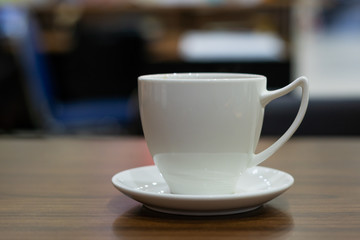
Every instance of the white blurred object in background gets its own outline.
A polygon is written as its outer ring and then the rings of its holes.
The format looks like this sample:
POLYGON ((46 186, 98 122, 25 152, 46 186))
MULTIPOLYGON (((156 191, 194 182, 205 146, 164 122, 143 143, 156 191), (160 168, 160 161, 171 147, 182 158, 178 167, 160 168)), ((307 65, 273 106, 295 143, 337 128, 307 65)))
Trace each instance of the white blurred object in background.
POLYGON ((284 54, 285 47, 282 39, 271 33, 244 32, 228 31, 189 31, 182 36, 179 43, 179 51, 184 60, 191 61, 234 61, 239 60, 262 61, 274 61, 281 60, 284 54))

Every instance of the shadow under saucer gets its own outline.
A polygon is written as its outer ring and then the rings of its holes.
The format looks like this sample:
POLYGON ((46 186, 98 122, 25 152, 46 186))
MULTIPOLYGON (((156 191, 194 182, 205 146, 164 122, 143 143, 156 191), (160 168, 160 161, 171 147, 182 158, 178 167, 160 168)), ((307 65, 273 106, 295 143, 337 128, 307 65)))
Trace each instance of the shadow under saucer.
POLYGON ((219 238, 223 239, 227 236, 232 237, 237 236, 245 238, 250 237, 256 237, 259 239, 274 239, 285 238, 293 228, 293 219, 291 215, 269 204, 265 204, 264 206, 252 211, 239 214, 216 216, 191 216, 167 214, 151 210, 140 205, 132 208, 118 217, 113 223, 112 228, 115 235, 122 239, 145 238, 150 236, 154 236, 174 239, 188 237, 199 239, 219 238))

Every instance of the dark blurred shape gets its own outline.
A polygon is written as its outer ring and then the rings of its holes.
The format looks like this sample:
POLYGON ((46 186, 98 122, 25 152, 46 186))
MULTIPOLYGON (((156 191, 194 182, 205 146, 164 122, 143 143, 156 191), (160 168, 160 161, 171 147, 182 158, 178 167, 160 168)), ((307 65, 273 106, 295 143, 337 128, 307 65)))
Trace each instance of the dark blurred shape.
POLYGON ((58 80, 58 86, 64 89, 59 89, 61 96, 64 101, 71 101, 92 98, 116 98, 119 96, 131 96, 137 88, 137 78, 143 68, 145 55, 144 45, 144 41, 136 26, 130 22, 136 22, 136 19, 132 20, 132 16, 110 17, 101 16, 97 17, 81 18, 77 23, 74 30, 73 37, 75 43, 70 52, 65 56, 59 73, 62 74, 58 80), (85 91, 78 91, 85 87, 85 91))
POLYGON ((7 52, 5 44, 1 41, 0 50, 0 94, 1 98, 0 105, 0 132, 7 133, 12 133, 16 129, 31 129, 34 127, 31 123, 28 110, 26 104, 26 100, 24 97, 24 91, 23 86, 21 83, 19 72, 17 71, 16 62, 13 55, 8 51, 7 52))
POLYGON ((138 67, 141 63, 133 53, 133 49, 142 50, 141 37, 134 32, 124 31, 110 36, 106 34, 106 29, 100 28, 102 33, 96 34, 96 30, 86 34, 94 34, 85 38, 91 41, 84 41, 79 36, 79 44, 70 59, 65 66, 70 68, 63 81, 65 85, 73 86, 77 89, 92 89, 96 94, 84 96, 73 95, 60 96, 61 89, 54 87, 54 79, 46 57, 41 50, 42 45, 37 22, 26 9, 10 7, 2 7, 1 14, 2 23, 5 34, 12 41, 18 59, 23 71, 24 82, 26 87, 31 116, 36 125, 50 133, 74 133, 78 132, 93 133, 129 133, 133 124, 138 122, 138 110, 137 97, 134 93, 136 88, 136 77, 138 73, 138 67), (110 95, 107 91, 102 94, 101 90, 106 88, 107 81, 120 81, 119 89, 115 89, 110 95), (131 41, 131 46, 127 45, 131 41))
POLYGON ((358 33, 360 30, 359 26, 360 26, 360 0, 330 0, 327 8, 326 6, 320 11, 319 16, 320 21, 321 19, 322 28, 329 33, 342 34, 346 34, 350 33, 351 34, 358 33))
MULTIPOLYGON (((360 107, 360 102, 358 98, 338 99, 310 99, 308 108, 305 116, 295 135, 306 136, 360 136, 360 130, 359 123, 360 121, 360 115, 359 111, 360 107)), ((265 116, 262 133, 264 135, 279 135, 285 132, 294 119, 298 110, 300 101, 299 96, 289 95, 275 100, 268 105, 265 109, 265 116)))

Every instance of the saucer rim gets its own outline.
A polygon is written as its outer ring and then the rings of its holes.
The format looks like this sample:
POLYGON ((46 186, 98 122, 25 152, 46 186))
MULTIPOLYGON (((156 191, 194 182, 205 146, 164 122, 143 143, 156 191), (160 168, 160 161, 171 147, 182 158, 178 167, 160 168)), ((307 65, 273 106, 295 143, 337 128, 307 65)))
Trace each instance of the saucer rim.
POLYGON ((154 165, 146 165, 148 166, 137 167, 129 169, 116 173, 112 178, 112 184, 121 192, 125 194, 130 193, 138 195, 147 196, 151 196, 156 198, 167 199, 173 199, 174 197, 179 200, 190 200, 194 201, 199 200, 199 201, 210 200, 215 200, 213 201, 231 199, 239 197, 244 198, 259 197, 276 192, 281 192, 280 194, 288 189, 293 185, 295 181, 292 175, 286 172, 277 169, 261 166, 256 166, 249 169, 259 168, 263 170, 276 172, 284 175, 289 179, 289 183, 279 187, 275 189, 265 189, 247 192, 237 192, 229 194, 215 194, 203 195, 185 194, 163 193, 157 193, 139 190, 126 186, 126 185, 116 181, 117 177, 128 171, 149 169, 154 168, 158 168, 154 165), (127 193, 123 192, 124 189, 127 193))
MULTIPOLYGON (((126 171, 141 170, 155 168, 158 174, 160 174, 156 166, 151 164, 150 166, 146 166, 129 169, 119 172, 112 177, 112 182, 115 188, 128 197, 144 205, 143 206, 155 211, 170 214, 193 216, 211 216, 235 214, 241 214, 258 208, 282 194, 292 186, 294 182, 294 178, 289 174, 281 170, 260 166, 252 167, 260 169, 263 171, 270 171, 275 173, 273 174, 282 174, 286 178, 284 182, 281 186, 273 188, 256 190, 252 192, 245 192, 223 195, 187 195, 167 193, 160 193, 144 191, 126 186, 117 179, 120 175, 125 173, 126 171)), ((164 181, 166 185, 165 179, 160 179, 164 181)))

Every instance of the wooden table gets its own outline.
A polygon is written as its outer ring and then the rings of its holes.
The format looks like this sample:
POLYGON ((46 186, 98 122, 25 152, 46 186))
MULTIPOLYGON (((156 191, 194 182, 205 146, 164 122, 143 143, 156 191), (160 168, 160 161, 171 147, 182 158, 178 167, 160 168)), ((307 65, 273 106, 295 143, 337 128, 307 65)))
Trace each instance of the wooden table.
MULTIPOLYGON (((94 138, 84 137, 30 138, 26 139, 6 137, 1 137, 0 142, 0 239, 185 239, 189 237, 196 239, 281 239, 360 239, 360 138, 293 138, 281 150, 262 165, 280 169, 293 175, 295 183, 287 192, 255 211, 243 214, 215 217, 189 217, 164 214, 151 211, 116 190, 111 183, 111 178, 115 173, 130 168, 153 164, 143 138, 94 138)), ((274 139, 263 139, 260 144, 260 149, 269 145, 274 139)))

